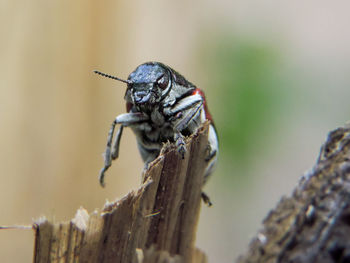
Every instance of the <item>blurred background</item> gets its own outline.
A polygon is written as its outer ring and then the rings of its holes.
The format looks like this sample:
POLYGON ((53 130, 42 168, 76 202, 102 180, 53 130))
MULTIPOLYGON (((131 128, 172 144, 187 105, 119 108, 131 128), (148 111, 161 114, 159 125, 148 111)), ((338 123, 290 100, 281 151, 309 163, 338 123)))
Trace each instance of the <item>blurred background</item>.
MULTIPOLYGON (((196 245, 207 253, 210 262, 232 262, 245 251, 250 240, 260 227, 262 219, 282 195, 289 194, 302 174, 313 166, 328 131, 342 125, 350 119, 350 62, 349 1, 280 1, 276 0, 194 1, 66 1, 17 1, 1 0, 0 5, 0 125, 0 204, 1 210, 0 225, 29 224, 42 215, 57 221, 70 220, 81 205, 90 211, 102 207, 107 199, 112 201, 138 186, 143 165, 131 130, 126 130, 121 142, 120 157, 107 173, 105 190, 99 186, 97 176, 102 164, 108 130, 115 116, 125 111, 124 95, 125 84, 92 74, 95 69, 124 78, 140 64, 147 61, 160 61, 172 67, 206 92, 208 103, 219 133, 221 149, 218 168, 205 189, 215 205, 210 208, 202 207, 196 245)), ((32 262, 33 236, 32 230, 0 230, 0 262, 32 262)))

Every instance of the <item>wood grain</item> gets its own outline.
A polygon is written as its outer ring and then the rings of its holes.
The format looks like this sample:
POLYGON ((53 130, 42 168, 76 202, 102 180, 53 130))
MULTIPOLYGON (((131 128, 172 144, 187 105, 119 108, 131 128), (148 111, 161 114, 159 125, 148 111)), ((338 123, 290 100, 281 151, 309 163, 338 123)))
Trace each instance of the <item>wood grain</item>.
POLYGON ((75 218, 69 222, 55 223, 42 218, 34 224, 35 236, 34 262, 133 262, 137 263, 166 262, 206 262, 206 256, 194 247, 195 237, 201 202, 201 193, 208 140, 208 122, 196 132, 197 133, 186 139, 187 152, 183 160, 178 154, 173 144, 166 144, 158 158, 150 164, 148 169, 144 172, 142 185, 135 191, 131 191, 121 199, 105 205, 101 212, 88 213, 85 209, 81 208, 77 211, 75 218))

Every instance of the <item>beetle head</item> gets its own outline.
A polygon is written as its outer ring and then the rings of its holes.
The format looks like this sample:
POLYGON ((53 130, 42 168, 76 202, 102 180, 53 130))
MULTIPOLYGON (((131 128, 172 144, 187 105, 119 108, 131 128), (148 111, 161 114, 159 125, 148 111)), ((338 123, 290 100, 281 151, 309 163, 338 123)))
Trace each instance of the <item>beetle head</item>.
POLYGON ((164 105, 172 105, 176 100, 178 98, 190 93, 196 87, 189 82, 182 76, 178 73, 164 64, 157 62, 147 62, 137 67, 129 76, 127 80, 122 79, 96 71, 94 72, 103 76, 123 82, 127 84, 127 89, 125 95, 125 100, 138 108, 142 111, 150 111, 157 105, 161 103, 164 105))
POLYGON ((128 80, 128 88, 126 92, 125 97, 126 101, 133 103, 133 104, 142 108, 152 108, 157 104, 164 99, 169 92, 171 88, 172 83, 171 74, 168 68, 164 65, 160 63, 156 62, 149 62, 143 64, 139 66, 129 75, 128 80))

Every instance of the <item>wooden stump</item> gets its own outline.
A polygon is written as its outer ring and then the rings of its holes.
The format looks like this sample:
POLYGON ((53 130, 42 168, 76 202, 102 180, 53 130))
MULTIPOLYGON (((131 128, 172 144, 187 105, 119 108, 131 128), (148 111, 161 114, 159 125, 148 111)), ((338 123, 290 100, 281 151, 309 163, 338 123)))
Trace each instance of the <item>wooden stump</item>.
POLYGON ((133 262, 137 263, 170 262, 196 262, 201 263, 207 261, 205 255, 195 248, 194 244, 201 203, 201 194, 208 140, 208 122, 196 132, 197 133, 186 139, 187 152, 184 159, 180 157, 173 144, 166 144, 159 157, 149 165, 143 176, 143 184, 135 191, 129 192, 125 197, 112 203, 106 204, 102 211, 89 214, 85 209, 81 208, 77 211, 75 218, 69 222, 59 223, 50 222, 44 218, 40 219, 34 224, 35 236, 34 262, 133 262))

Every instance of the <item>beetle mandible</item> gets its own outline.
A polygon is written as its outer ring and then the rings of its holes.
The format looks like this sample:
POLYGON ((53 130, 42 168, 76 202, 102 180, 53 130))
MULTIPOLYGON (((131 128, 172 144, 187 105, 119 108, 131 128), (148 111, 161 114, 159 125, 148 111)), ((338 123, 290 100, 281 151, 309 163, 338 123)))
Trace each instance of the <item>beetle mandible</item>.
MULTIPOLYGON (((127 89, 125 95, 127 113, 121 114, 116 117, 112 124, 108 135, 104 167, 100 170, 99 179, 101 186, 105 186, 104 179, 105 173, 110 166, 112 161, 118 157, 120 141, 124 127, 131 127, 137 138, 137 144, 142 158, 146 165, 155 159, 159 154, 163 144, 168 141, 175 142, 178 152, 183 158, 186 151, 184 137, 194 133, 206 119, 210 121, 208 136, 208 155, 206 159, 207 165, 205 172, 204 183, 212 172, 217 160, 218 150, 218 139, 215 127, 211 116, 208 110, 206 100, 203 91, 198 88, 173 69, 159 62, 147 62, 137 67, 129 76, 126 80, 97 71, 93 71, 100 75, 123 82, 127 84, 127 89), (114 131, 117 124, 121 125, 116 134, 116 137, 112 144, 114 131)), ((202 195, 203 199, 206 203, 211 204, 208 197, 203 193, 202 195)))

